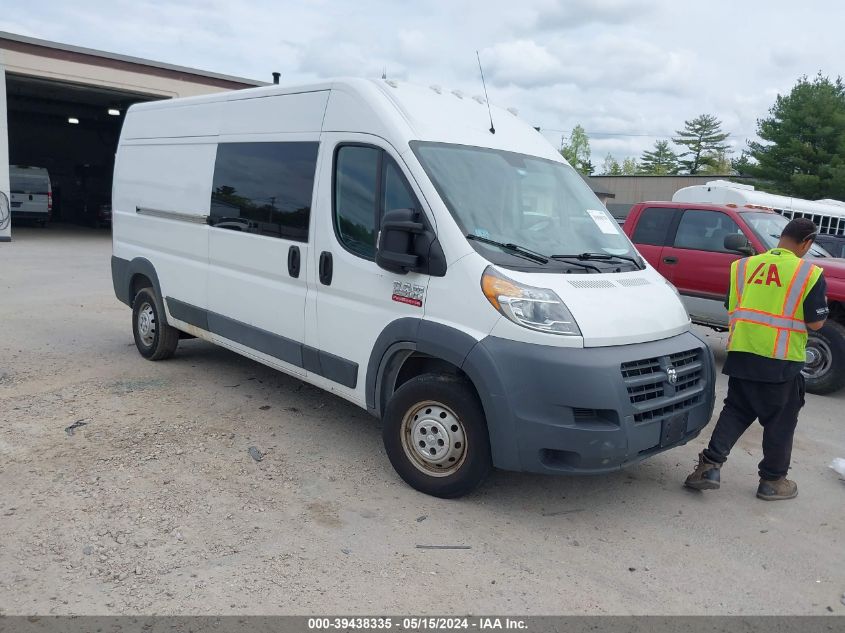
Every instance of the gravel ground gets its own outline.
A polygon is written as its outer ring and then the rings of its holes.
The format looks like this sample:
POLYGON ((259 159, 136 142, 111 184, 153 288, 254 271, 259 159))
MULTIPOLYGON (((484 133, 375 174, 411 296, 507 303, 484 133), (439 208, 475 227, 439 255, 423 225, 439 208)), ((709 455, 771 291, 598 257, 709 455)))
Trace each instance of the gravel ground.
MULTIPOLYGON (((681 488, 705 437, 618 474, 591 478, 549 477, 497 472, 480 492, 458 501, 437 500, 412 491, 394 474, 382 450, 378 421, 352 405, 273 370, 202 341, 183 341, 174 359, 154 364, 139 357, 132 340, 129 309, 113 298, 108 233, 53 227, 14 230, 15 241, 0 248, 0 614, 178 614, 471 613, 554 614, 845 614, 845 486, 827 466, 833 457, 845 456, 845 392, 832 397, 809 397, 797 432, 792 473, 802 492, 794 502, 768 503, 754 499, 761 432, 756 425, 746 434, 723 472, 723 489, 706 495, 681 488), (469 549, 421 549, 417 545, 462 545, 469 549)), ((724 358, 724 340, 709 336, 720 363, 724 358)))

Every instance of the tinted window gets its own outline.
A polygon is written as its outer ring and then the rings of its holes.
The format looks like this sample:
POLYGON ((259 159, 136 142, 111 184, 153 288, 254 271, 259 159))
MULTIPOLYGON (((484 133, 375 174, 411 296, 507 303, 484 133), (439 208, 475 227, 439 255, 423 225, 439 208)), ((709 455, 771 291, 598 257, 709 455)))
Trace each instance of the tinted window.
POLYGON ((639 218, 633 237, 634 244, 640 244, 661 246, 666 245, 668 232, 674 216, 674 210, 669 208, 648 208, 643 211, 639 218))
POLYGON ((719 212, 698 210, 686 210, 682 217, 675 238, 674 245, 679 248, 718 252, 729 252, 724 247, 724 238, 731 234, 742 233, 737 224, 727 215, 719 212))
POLYGON ((10 172, 10 192, 22 194, 38 194, 47 195, 49 188, 49 180, 46 176, 38 174, 25 174, 10 172))
POLYGON ((381 150, 369 147, 345 146, 338 150, 336 160, 335 195, 335 223, 338 236, 344 246, 355 253, 368 258, 374 258, 375 246, 377 207, 377 180, 381 150))
POLYGON ((383 212, 396 209, 420 208, 398 166, 378 148, 359 146, 342 146, 337 151, 335 169, 335 190, 334 203, 335 225, 339 241, 350 251, 365 258, 374 259, 376 237, 383 212), (380 169, 383 175, 379 179, 380 169))
POLYGON ((316 142, 268 143, 223 143, 218 146, 213 180, 210 215, 217 226, 263 235, 307 242, 309 220, 318 147, 316 142))

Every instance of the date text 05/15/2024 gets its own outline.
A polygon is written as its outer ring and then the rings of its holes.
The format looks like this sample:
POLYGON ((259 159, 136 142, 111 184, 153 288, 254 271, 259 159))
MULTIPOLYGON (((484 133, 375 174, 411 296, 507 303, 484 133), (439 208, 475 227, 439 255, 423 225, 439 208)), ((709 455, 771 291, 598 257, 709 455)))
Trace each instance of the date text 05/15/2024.
POLYGON ((308 630, 375 630, 388 631, 392 630, 415 631, 483 630, 527 630, 527 624, 523 619, 504 617, 350 617, 308 618, 308 630))

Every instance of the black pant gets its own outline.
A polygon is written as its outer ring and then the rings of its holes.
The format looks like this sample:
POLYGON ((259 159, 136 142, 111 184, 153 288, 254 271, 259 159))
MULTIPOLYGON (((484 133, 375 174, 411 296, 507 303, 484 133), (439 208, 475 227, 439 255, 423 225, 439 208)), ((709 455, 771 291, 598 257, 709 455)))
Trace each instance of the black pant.
POLYGON ((804 378, 800 374, 791 381, 780 383, 767 383, 730 377, 727 396, 709 444, 703 453, 706 459, 715 463, 724 463, 734 445, 756 418, 764 428, 763 445, 763 459, 758 466, 760 478, 771 480, 786 476, 790 464, 793 439, 799 412, 804 404, 804 378))

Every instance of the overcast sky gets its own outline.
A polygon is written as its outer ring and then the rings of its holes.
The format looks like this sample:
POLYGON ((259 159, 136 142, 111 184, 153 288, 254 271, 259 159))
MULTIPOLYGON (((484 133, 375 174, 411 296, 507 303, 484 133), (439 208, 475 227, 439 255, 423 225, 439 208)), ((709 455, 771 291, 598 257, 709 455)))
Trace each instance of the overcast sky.
POLYGON ((677 0, 314 0, 310 2, 259 0, 190 0, 169 2, 149 0, 2 0, 0 30, 267 81, 276 69, 287 83, 341 75, 378 77, 386 67, 387 77, 481 94, 475 50, 480 51, 492 103, 518 109, 521 117, 539 127, 556 146, 575 124, 583 124, 591 138, 593 163, 598 167, 608 151, 619 157, 638 155, 659 137, 668 137, 688 119, 704 112, 717 114, 738 150, 755 134, 757 118, 765 115, 778 93, 788 91, 800 75, 820 72, 833 76, 845 73, 845 3, 816 0, 713 0, 695 5, 677 0))

